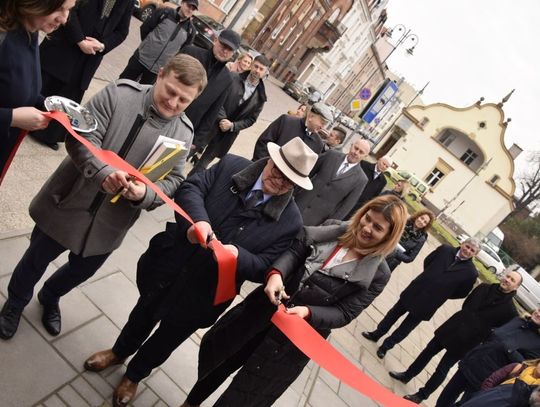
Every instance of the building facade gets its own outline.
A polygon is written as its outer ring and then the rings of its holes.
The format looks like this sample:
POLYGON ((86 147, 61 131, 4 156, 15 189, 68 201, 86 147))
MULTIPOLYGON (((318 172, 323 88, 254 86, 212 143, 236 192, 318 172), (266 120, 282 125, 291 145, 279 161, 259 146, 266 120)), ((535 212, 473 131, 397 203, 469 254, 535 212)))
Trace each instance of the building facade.
POLYGON ((273 61, 271 70, 273 75, 283 82, 296 78, 309 64, 316 55, 321 52, 328 52, 334 45, 343 33, 344 28, 341 21, 353 5, 353 0, 337 0, 333 1, 317 0, 290 0, 286 1, 266 0, 260 7, 242 33, 243 40, 273 61))
POLYGON ((514 160, 522 150, 516 144, 507 149, 504 143, 504 136, 508 121, 504 120, 503 104, 485 103, 479 101, 473 105, 465 108, 458 108, 441 103, 432 104, 427 106, 412 106, 408 108, 373 152, 378 155, 387 154, 398 168, 411 171, 428 184, 430 190, 424 197, 424 203, 443 217, 448 219, 457 228, 472 236, 478 234, 486 235, 498 225, 513 209, 513 196, 515 192, 514 173, 514 160))

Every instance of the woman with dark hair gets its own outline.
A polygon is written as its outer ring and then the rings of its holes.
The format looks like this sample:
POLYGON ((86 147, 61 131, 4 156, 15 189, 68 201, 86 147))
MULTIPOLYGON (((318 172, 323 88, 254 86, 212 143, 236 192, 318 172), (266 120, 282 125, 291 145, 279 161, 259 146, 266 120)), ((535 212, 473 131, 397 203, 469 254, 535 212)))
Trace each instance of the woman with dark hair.
POLYGON ((42 85, 41 80, 38 41, 38 32, 51 33, 67 21, 70 9, 75 5, 75 0, 1 0, 0 5, 0 183, 4 176, 9 162, 17 143, 21 130, 36 130, 46 128, 49 122, 39 109, 43 108, 43 99, 40 95, 42 85))
POLYGON ((402 202, 394 196, 374 198, 360 208, 349 222, 333 221, 317 227, 305 227, 303 237, 296 239, 291 248, 275 261, 267 276, 266 286, 257 288, 241 303, 230 311, 208 331, 202 339, 199 357, 199 378, 182 407, 198 406, 223 383, 230 374, 241 367, 230 386, 222 395, 214 406, 264 407, 272 405, 300 374, 310 360, 269 321, 282 300, 287 300, 287 313, 303 318, 326 339, 333 329, 345 326, 355 318, 381 293, 389 279, 390 274, 383 257, 393 250, 405 225, 407 212, 402 202))
POLYGON ((410 263, 414 260, 423 246, 427 239, 427 232, 431 226, 435 218, 434 214, 429 210, 425 209, 417 212, 408 220, 403 233, 400 239, 399 244, 395 251, 386 258, 387 264, 392 272, 401 262, 410 263))

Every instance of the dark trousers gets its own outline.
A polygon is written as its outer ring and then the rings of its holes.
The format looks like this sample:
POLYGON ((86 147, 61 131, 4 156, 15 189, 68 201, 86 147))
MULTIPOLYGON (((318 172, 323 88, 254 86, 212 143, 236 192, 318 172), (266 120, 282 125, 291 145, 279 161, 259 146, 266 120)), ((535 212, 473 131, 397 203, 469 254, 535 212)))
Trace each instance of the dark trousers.
POLYGON ((436 407, 450 407, 454 406, 459 397, 462 393, 461 402, 467 401, 476 391, 470 383, 462 372, 458 369, 457 371, 444 388, 440 394, 438 398, 436 403, 436 407))
POLYGON ((127 65, 119 77, 122 79, 129 79, 135 81, 137 81, 142 84, 152 84, 155 82, 157 75, 153 73, 140 63, 138 56, 138 52, 135 52, 129 60, 127 65))
MULTIPOLYGON (((434 372, 422 388, 418 392, 422 398, 427 399, 445 379, 447 374, 450 369, 458 360, 457 358, 450 356, 448 352, 445 352, 434 372)), ((436 338, 433 338, 404 373, 411 378, 416 376, 426 367, 430 360, 444 348, 436 338)))
POLYGON ((201 156, 196 162, 193 167, 188 176, 201 171, 205 170, 208 166, 217 156, 217 151, 218 145, 210 142, 205 149, 201 156))
POLYGON ((216 280, 195 276, 186 282, 180 277, 171 287, 160 289, 141 295, 113 347, 113 351, 117 356, 124 358, 136 353, 129 363, 125 374, 128 379, 134 382, 138 382, 150 375, 151 371, 165 362, 174 351, 178 347, 198 329, 212 325, 232 301, 214 306, 213 301, 216 280), (158 329, 149 337, 157 322, 161 322, 158 329))
MULTIPOLYGON (((420 324, 421 320, 414 317, 409 313, 405 319, 402 322, 399 327, 394 330, 390 336, 385 339, 381 346, 382 349, 388 350, 394 347, 398 343, 402 341, 412 330, 420 324)), ((376 329, 373 333, 375 337, 379 338, 386 334, 399 318, 407 312, 402 302, 398 300, 395 305, 391 308, 383 319, 378 325, 376 329)))
MULTIPOLYGON (((34 288, 45 272, 48 265, 62 253, 68 249, 63 246, 47 235, 35 226, 31 235, 30 245, 15 268, 8 286, 8 300, 11 306, 22 309, 29 303, 33 295, 34 288)), ((42 304, 52 304, 58 302, 59 298, 95 274, 111 253, 95 256, 83 257, 70 251, 68 262, 59 268, 45 283, 39 295, 42 304)))
MULTIPOLYGON (((78 103, 80 103, 84 95, 85 90, 76 85, 64 82, 52 76, 46 72, 42 71, 43 86, 41 92, 42 96, 62 96, 72 100, 78 103)), ((67 132, 64 127, 57 122, 52 120, 47 128, 30 133, 32 137, 46 144, 52 144, 64 141, 67 134, 67 132)))

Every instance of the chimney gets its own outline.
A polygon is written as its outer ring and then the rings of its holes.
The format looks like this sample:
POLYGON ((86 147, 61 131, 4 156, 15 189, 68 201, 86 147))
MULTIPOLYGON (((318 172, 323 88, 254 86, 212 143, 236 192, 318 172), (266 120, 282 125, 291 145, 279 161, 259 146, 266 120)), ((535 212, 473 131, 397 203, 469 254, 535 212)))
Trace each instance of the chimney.
POLYGON ((509 152, 513 159, 514 161, 523 151, 523 149, 516 144, 515 143, 509 148, 509 152))

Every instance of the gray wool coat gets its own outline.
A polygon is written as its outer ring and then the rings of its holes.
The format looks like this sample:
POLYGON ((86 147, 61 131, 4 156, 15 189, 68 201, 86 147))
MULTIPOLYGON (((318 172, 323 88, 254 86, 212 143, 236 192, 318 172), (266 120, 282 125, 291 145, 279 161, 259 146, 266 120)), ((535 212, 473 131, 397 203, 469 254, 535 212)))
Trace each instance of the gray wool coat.
MULTIPOLYGON (((30 204, 30 215, 43 232, 71 251, 84 257, 109 253, 119 246, 128 230, 135 222, 143 209, 150 210, 164 203, 148 187, 144 198, 137 204, 122 198, 116 203, 110 203, 111 195, 106 195, 101 187, 103 180, 116 169, 97 159, 81 144, 69 135, 66 140, 66 148, 69 154, 46 182, 30 204)), ((120 80, 109 85, 90 100, 87 107, 95 116, 98 122, 98 130, 84 135, 91 143, 103 149, 119 152, 140 114, 144 121, 130 148, 126 151, 125 160, 137 168, 143 163, 160 134, 185 142, 186 150, 180 154, 180 161, 164 179, 155 183, 169 196, 173 196, 183 179, 182 172, 193 136, 192 124, 184 114, 168 119, 161 117, 153 106, 153 86, 143 85, 127 80, 120 80)))
POLYGON ((309 226, 318 226, 328 219, 342 220, 351 210, 361 195, 368 181, 359 163, 340 176, 336 174, 346 155, 334 150, 329 150, 320 157, 313 169, 311 175, 313 190, 300 190, 295 197, 296 202, 302 214, 304 225, 309 226))

